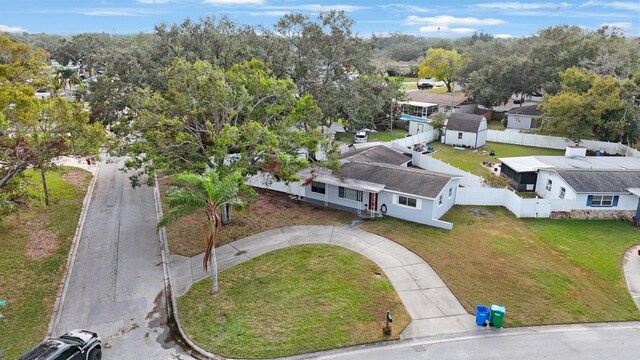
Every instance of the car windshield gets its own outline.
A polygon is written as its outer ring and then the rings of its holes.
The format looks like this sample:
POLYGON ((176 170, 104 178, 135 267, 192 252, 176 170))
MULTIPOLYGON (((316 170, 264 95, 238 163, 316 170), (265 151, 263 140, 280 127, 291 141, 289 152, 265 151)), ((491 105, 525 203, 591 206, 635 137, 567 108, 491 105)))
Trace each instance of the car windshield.
POLYGON ((56 340, 45 340, 37 346, 24 355, 18 360, 41 360, 48 359, 49 357, 67 347, 67 346, 64 342, 56 340))
POLYGON ((64 342, 71 345, 82 345, 84 342, 81 338, 68 335, 65 334, 65 335, 60 336, 59 339, 64 342))

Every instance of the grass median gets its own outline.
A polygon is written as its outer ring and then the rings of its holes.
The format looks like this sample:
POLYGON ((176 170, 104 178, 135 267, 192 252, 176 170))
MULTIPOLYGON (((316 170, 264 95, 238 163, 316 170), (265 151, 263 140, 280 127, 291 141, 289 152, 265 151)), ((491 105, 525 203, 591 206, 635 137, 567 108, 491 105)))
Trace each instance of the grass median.
POLYGON ((426 260, 439 274, 472 315, 476 304, 498 304, 506 306, 505 326, 513 326, 612 321, 640 320, 640 314, 628 292, 622 271, 622 261, 625 250, 640 242, 640 231, 627 223, 615 220, 574 220, 518 219, 502 208, 456 206, 442 218, 455 224, 453 230, 445 231, 387 217, 365 223, 363 229, 389 238, 403 245, 426 260))
POLYGON ((224 271, 220 275, 221 292, 215 296, 209 295, 210 280, 206 279, 197 283, 183 296, 177 300, 181 323, 189 337, 199 345, 213 353, 235 358, 258 358, 286 356, 391 339, 396 339, 409 322, 410 318, 391 284, 378 266, 357 253, 332 245, 300 245, 272 252, 224 271), (388 337, 383 336, 382 329, 387 308, 391 310, 394 318, 392 335, 388 337))
POLYGON ((64 271, 67 258, 80 213, 82 204, 91 176, 87 171, 64 168, 57 171, 48 171, 47 176, 51 205, 45 208, 41 206, 39 174, 33 171, 27 171, 28 192, 30 196, 30 204, 0 221, 0 298, 7 301, 6 307, 0 310, 5 316, 0 322, 0 348, 5 349, 5 359, 14 359, 39 342, 46 336, 48 324, 50 320, 57 291, 64 271))

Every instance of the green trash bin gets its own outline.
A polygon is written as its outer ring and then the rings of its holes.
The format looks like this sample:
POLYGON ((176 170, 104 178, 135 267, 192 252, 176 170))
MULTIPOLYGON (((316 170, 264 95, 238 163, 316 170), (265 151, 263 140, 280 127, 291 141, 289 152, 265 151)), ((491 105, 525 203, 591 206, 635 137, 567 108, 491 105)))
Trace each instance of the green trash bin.
POLYGON ((503 326, 503 322, 506 311, 506 308, 502 306, 496 305, 491 305, 490 308, 491 317, 490 318, 490 326, 493 326, 497 328, 501 328, 503 326))

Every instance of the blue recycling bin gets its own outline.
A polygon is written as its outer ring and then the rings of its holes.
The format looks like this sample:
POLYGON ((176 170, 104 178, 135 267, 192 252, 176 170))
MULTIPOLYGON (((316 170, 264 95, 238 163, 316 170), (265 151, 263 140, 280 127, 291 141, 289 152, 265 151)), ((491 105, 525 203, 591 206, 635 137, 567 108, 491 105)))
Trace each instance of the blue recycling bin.
POLYGON ((476 324, 479 326, 486 326, 487 321, 490 321, 490 311, 488 307, 486 306, 481 305, 477 305, 476 308, 476 324))

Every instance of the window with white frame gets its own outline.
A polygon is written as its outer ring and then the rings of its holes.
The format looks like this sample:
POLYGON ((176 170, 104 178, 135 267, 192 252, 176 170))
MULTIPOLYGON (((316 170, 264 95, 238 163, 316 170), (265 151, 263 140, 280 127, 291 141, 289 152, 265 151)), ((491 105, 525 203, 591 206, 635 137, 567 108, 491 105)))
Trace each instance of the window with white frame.
POLYGON ((357 190, 348 188, 340 187, 339 188, 339 192, 338 197, 341 198, 349 200, 362 202, 363 196, 363 195, 362 191, 357 190))
POLYGON ((452 196, 452 188, 449 188, 448 193, 448 197, 451 198, 452 196))
POLYGON ((398 204, 401 205, 411 207, 417 207, 417 199, 404 196, 398 196, 398 204))
POLYGON ((462 139, 463 138, 463 134, 464 133, 460 132, 458 134, 458 139, 462 139))
POLYGON ((587 205, 593 207, 612 207, 617 205, 617 200, 618 196, 604 195, 590 195, 587 201, 587 205))
POLYGON ((439 197, 439 205, 440 207, 443 203, 443 197, 441 194, 439 197))
POLYGON ((552 187, 552 180, 550 179, 548 179, 546 187, 547 188, 545 189, 550 191, 552 187))
POLYGON ((326 185, 327 184, 314 181, 313 181, 311 186, 311 190, 313 193, 324 194, 326 193, 326 185))
POLYGON ((566 190, 563 186, 562 188, 561 186, 559 196, 560 199, 564 199, 565 198, 566 190))

